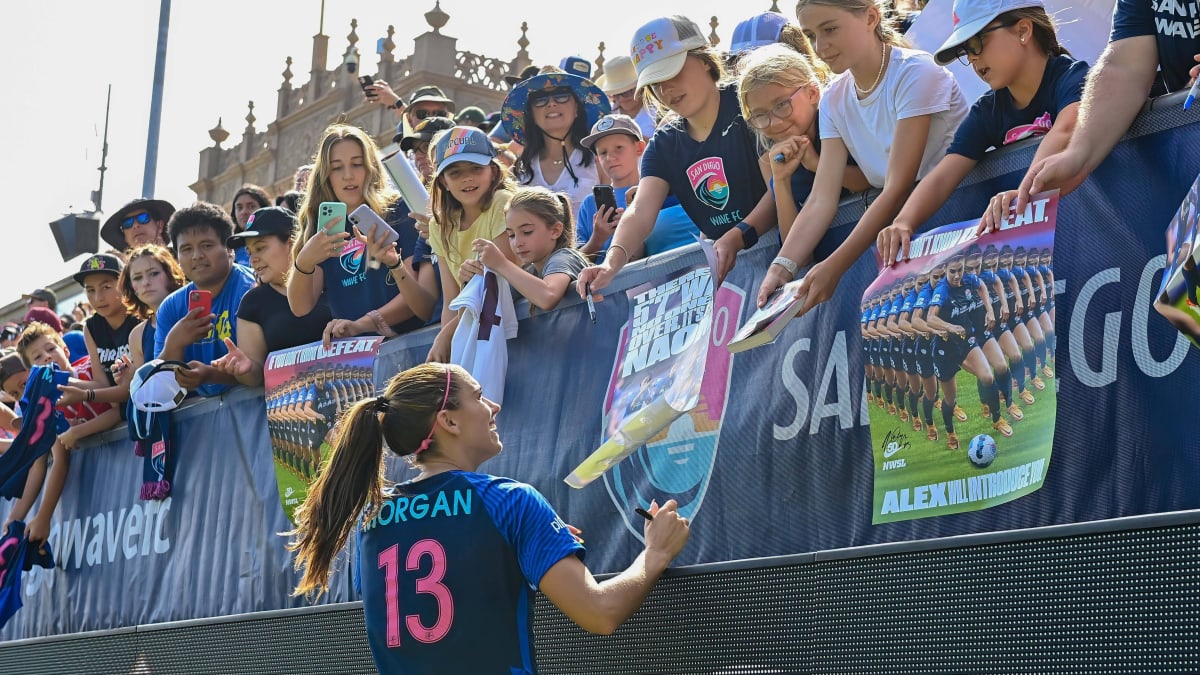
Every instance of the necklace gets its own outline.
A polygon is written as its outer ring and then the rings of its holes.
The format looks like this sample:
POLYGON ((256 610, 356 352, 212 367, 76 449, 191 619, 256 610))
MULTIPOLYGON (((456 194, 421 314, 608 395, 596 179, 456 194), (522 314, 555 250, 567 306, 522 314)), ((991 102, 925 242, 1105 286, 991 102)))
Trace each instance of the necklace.
POLYGON ((879 85, 887 60, 887 45, 885 42, 881 54, 881 62, 879 70, 875 79, 871 86, 867 88, 860 88, 857 83, 852 74, 852 80, 857 91, 861 96, 869 95, 879 85))

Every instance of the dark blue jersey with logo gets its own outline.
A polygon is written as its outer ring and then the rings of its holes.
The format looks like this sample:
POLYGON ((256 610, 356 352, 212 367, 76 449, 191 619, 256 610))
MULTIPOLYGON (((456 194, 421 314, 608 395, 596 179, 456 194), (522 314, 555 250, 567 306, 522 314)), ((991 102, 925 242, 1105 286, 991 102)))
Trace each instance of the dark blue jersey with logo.
POLYGON ((982 327, 986 313, 985 303, 979 292, 979 278, 972 274, 964 274, 960 287, 951 286, 945 278, 940 281, 930 300, 930 307, 940 307, 938 315, 941 320, 964 327, 967 331, 967 337, 973 335, 977 328, 982 327))
POLYGON ((506 478, 454 470, 417 482, 402 483, 390 489, 379 513, 359 526, 355 579, 362 593, 368 641, 379 672, 419 675, 438 673, 494 673, 508 675, 536 672, 532 626, 535 592, 545 572, 568 555, 583 556, 583 549, 543 497, 532 487, 506 478))

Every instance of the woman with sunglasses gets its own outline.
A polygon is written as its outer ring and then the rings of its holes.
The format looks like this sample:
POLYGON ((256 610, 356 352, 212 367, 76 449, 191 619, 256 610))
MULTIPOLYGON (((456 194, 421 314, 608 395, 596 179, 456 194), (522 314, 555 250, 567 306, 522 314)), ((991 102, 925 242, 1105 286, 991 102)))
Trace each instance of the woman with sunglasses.
POLYGON ((136 246, 154 244, 169 248, 169 242, 165 226, 176 209, 166 200, 138 198, 131 201, 113 214, 106 220, 100 231, 101 238, 116 251, 126 251, 136 246))
MULTIPOLYGON (((1031 137, 1043 136, 1032 163, 1065 149, 1073 133, 1088 67, 1085 62, 1073 59, 1058 41, 1052 21, 1040 0, 1009 0, 980 7, 981 3, 959 0, 953 5, 959 19, 958 27, 934 57, 943 65, 956 58, 968 65, 992 88, 973 105, 943 159, 915 190, 891 226, 880 232, 877 241, 883 260, 894 261, 899 253, 907 259, 911 239, 918 228, 940 208, 988 150, 1031 137)), ((1013 189, 993 196, 980 221, 980 230, 996 231, 1006 217, 1017 191, 1013 189)))
MULTIPOLYGON (((818 107, 827 71, 815 69, 809 59, 789 46, 773 44, 752 50, 741 61, 738 91, 742 114, 767 150, 759 161, 774 197, 781 237, 785 238, 812 189, 821 147, 819 134, 818 107)), ((842 195, 867 190, 870 186, 861 170, 850 160, 845 172, 842 195)))
POLYGON ((502 117, 522 151, 513 167, 514 174, 520 184, 530 186, 542 186, 552 191, 567 193, 574 211, 599 181, 598 167, 593 153, 582 147, 581 142, 600 117, 611 112, 610 104, 604 93, 589 80, 547 65, 537 75, 515 85, 502 106, 502 117))

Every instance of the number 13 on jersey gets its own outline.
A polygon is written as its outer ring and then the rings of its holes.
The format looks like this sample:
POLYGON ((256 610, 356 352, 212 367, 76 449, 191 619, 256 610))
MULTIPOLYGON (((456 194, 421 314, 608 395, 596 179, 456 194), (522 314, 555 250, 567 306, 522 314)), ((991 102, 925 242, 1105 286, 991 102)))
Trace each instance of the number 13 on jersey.
MULTIPOLYGON (((421 569, 422 558, 429 558, 431 565, 428 575, 415 579, 415 593, 433 595, 437 605, 435 620, 431 626, 423 625, 419 614, 410 614, 404 617, 406 627, 410 636, 422 643, 436 643, 448 634, 453 622, 454 604, 450 590, 441 582, 445 578, 447 558, 443 546, 435 539, 425 539, 412 544, 405 557, 405 568, 409 573, 421 569)), ((395 544, 382 551, 378 557, 378 567, 384 571, 387 621, 387 645, 392 648, 401 646, 400 608, 400 585, 401 581, 399 545, 395 544)))

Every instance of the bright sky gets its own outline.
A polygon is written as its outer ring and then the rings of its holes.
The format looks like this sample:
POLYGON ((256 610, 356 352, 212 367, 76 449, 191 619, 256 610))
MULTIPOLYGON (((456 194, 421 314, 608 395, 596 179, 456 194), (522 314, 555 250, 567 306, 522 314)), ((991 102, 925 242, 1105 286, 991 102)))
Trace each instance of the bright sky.
MULTIPOLYGON (((110 82, 113 90, 103 208, 110 213, 141 193, 159 12, 158 0, 69 0, 65 2, 0 2, 0 24, 6 28, 0 47, 0 61, 10 64, 0 113, 6 159, 0 163, 0 199, 10 214, 0 244, 6 255, 0 271, 0 304, 79 269, 62 261, 47 223, 70 211, 90 209, 90 192, 97 187, 104 122, 105 89, 110 82)), ((249 100, 255 100, 256 129, 263 132, 274 117, 276 94, 287 55, 293 57, 294 86, 308 81, 313 35, 317 33, 321 1, 176 0, 172 5, 155 196, 182 207, 196 198, 187 186, 196 179, 199 151, 212 144, 207 134, 220 116, 231 135, 224 148, 239 143, 249 100)), ((669 13, 687 13, 705 28, 711 15, 722 18, 718 33, 726 43, 737 21, 770 7, 770 0, 734 4, 724 0, 605 0, 585 21, 576 4, 552 0, 524 0, 514 4, 465 0, 442 0, 442 9, 452 17, 442 32, 458 39, 458 49, 506 59, 516 56, 521 21, 528 21, 529 53, 536 64, 555 62, 571 53, 594 60, 598 42, 606 41, 608 57, 624 53, 633 30, 650 19, 669 13), (574 27, 586 22, 587 32, 574 27)), ((412 39, 429 29, 422 15, 433 6, 433 0, 374 3, 326 0, 324 33, 330 36, 329 67, 339 65, 352 18, 356 18, 364 72, 375 73, 375 42, 394 24, 397 57, 412 53, 412 39)))

